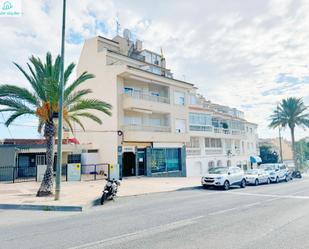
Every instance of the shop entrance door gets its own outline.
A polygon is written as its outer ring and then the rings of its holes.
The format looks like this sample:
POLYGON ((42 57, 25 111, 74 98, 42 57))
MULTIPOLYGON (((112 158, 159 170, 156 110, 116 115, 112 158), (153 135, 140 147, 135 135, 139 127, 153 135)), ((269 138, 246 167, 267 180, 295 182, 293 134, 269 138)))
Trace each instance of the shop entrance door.
POLYGON ((146 174, 146 156, 145 149, 139 149, 138 152, 138 175, 141 176, 146 174))
POLYGON ((132 152, 124 152, 123 155, 123 174, 121 174, 125 177, 130 176, 135 176, 136 174, 135 170, 136 168, 136 157, 134 153, 132 152))

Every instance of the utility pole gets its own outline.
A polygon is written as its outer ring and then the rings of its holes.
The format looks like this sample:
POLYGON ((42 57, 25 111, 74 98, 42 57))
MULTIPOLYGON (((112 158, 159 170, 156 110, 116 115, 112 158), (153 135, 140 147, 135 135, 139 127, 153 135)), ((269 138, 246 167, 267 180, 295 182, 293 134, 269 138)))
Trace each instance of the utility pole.
POLYGON ((58 136, 57 145, 57 157, 56 176, 56 183, 55 196, 55 200, 60 200, 61 178, 62 156, 62 141, 63 113, 63 108, 64 86, 64 55, 65 49, 64 51, 65 45, 65 30, 66 8, 66 0, 63 0, 63 7, 62 24, 62 28, 61 49, 61 58, 60 79, 59 97, 58 112, 59 114, 58 119, 59 117, 58 126, 58 133, 57 138, 58 136))
MULTIPOLYGON (((280 124, 278 128, 279 132, 279 138, 280 154, 280 162, 283 163, 282 147, 281 131, 281 128, 280 124)), ((277 107, 278 120, 280 119, 279 108, 278 104, 277 107)))

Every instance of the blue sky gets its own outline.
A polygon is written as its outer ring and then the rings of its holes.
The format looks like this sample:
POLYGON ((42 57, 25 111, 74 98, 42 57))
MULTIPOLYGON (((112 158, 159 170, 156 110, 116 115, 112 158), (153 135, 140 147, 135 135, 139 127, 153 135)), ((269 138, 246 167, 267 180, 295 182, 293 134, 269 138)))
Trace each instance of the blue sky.
MULTIPOLYGON (((196 84, 202 94, 212 101, 242 109, 246 114, 246 119, 259 124, 259 137, 274 137, 278 133, 267 128, 269 114, 281 99, 290 96, 303 97, 309 105, 309 67, 308 63, 309 53, 309 2, 305 0, 223 0, 219 1, 207 0, 178 1, 174 0, 158 1, 120 0, 116 1, 108 0, 93 1, 89 0, 68 1, 66 48, 66 63, 73 61, 77 63, 84 39, 99 35, 111 38, 116 34, 116 18, 120 22, 121 31, 125 28, 129 28, 135 36, 144 42, 144 46, 158 52, 163 48, 168 67, 172 69, 176 78, 183 79, 196 84)), ((28 87, 27 83, 20 73, 13 67, 12 60, 24 66, 30 55, 43 56, 48 50, 56 55, 60 50, 61 14, 61 1, 44 0, 40 1, 28 0, 22 4, 23 16, 14 18, 0 18, 0 55, 0 63, 1 83, 8 83, 28 87)), ((0 138, 15 137, 38 137, 35 127, 37 121, 28 117, 16 121, 17 124, 23 124, 27 126, 11 126, 10 131, 1 124, 3 118, 0 114, 0 138)), ((298 128, 297 137, 307 136, 308 132, 298 128)), ((287 130, 283 136, 290 138, 287 130)))

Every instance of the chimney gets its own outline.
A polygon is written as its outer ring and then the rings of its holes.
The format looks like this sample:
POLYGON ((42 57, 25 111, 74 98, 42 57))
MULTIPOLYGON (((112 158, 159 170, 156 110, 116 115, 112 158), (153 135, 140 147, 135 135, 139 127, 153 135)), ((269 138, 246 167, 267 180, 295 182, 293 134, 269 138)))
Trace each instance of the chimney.
POLYGON ((164 76, 166 75, 165 68, 166 70, 166 61, 163 54, 163 50, 161 47, 161 75, 164 76))
POLYGON ((136 40, 136 49, 139 53, 140 52, 142 51, 142 41, 140 40, 136 40))

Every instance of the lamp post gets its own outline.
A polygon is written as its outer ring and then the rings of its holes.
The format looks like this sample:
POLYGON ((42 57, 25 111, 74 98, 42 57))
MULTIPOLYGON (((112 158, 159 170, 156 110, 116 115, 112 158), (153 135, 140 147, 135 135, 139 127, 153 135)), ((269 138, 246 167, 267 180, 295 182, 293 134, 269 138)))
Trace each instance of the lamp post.
MULTIPOLYGON (((283 163, 283 160, 282 147, 281 131, 281 126, 279 124, 278 128, 279 132, 279 138, 280 154, 280 162, 283 163)), ((277 107, 278 121, 280 118, 279 109, 279 105, 277 105, 277 107)))
POLYGON ((60 77, 59 98, 59 102, 58 106, 59 111, 58 124, 58 130, 57 151, 57 157, 56 176, 55 200, 60 200, 61 179, 62 154, 62 143, 63 111, 63 107, 64 85, 64 59, 65 37, 65 27, 66 5, 66 0, 63 0, 63 6, 62 25, 62 29, 61 50, 61 60, 60 77))

